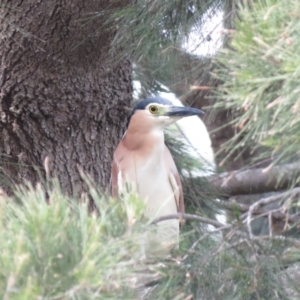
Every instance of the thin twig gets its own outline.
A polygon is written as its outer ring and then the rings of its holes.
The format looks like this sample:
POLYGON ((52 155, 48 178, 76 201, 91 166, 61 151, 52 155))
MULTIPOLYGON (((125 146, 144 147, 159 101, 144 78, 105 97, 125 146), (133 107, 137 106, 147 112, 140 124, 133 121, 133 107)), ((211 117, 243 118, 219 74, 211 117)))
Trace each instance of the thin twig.
POLYGON ((221 223, 212 219, 195 215, 183 213, 179 213, 175 214, 172 214, 159 217, 155 219, 151 222, 151 224, 155 224, 160 222, 172 219, 181 219, 198 221, 204 223, 212 225, 218 228, 223 226, 225 225, 221 223))
POLYGON ((299 187, 276 195, 261 199, 250 206, 247 216, 246 223, 250 238, 253 238, 253 235, 251 227, 252 216, 253 214, 260 206, 272 203, 282 199, 283 198, 288 196, 292 197, 299 193, 300 193, 300 189, 299 187))

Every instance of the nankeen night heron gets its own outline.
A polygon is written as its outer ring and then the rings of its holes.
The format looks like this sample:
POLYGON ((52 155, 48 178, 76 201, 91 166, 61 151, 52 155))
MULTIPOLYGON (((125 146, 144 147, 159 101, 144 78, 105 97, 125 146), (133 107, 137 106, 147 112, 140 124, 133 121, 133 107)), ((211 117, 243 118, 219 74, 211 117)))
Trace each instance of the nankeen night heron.
MULTIPOLYGON (((182 118, 194 115, 199 115, 204 112, 195 108, 175 106, 168 100, 160 97, 155 97, 146 99, 136 105, 132 112, 127 130, 115 150, 112 165, 112 175, 111 179, 112 191, 112 196, 116 197, 125 190, 128 186, 142 198, 145 202, 146 206, 145 216, 151 219, 180 212, 184 213, 185 209, 181 181, 175 164, 169 150, 164 143, 164 128, 169 125, 182 118)), ((162 246, 170 246, 178 243, 180 223, 178 219, 161 221, 157 225, 157 231, 155 241, 162 246)))

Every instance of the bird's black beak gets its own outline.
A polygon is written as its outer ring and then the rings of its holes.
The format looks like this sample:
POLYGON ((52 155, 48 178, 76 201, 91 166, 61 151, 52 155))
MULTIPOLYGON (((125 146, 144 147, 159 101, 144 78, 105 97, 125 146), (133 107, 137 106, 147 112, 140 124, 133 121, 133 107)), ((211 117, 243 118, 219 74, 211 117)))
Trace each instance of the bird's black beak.
POLYGON ((189 116, 198 115, 204 114, 205 113, 201 110, 195 108, 187 107, 175 106, 171 106, 167 112, 166 111, 165 116, 176 117, 185 117, 189 116))

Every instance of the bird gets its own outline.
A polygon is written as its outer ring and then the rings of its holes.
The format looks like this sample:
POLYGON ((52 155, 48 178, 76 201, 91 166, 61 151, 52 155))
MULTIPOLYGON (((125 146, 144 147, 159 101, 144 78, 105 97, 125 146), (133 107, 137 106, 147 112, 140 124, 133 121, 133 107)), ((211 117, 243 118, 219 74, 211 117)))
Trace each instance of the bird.
MULTIPOLYGON (((130 186, 130 191, 134 191, 145 203, 145 217, 152 219, 178 213, 185 213, 185 207, 182 186, 178 171, 172 156, 164 141, 164 129, 169 125, 184 117, 203 114, 203 111, 195 108, 179 106, 174 106, 171 101, 160 97, 152 97, 144 100, 139 103, 134 107, 130 116, 126 132, 125 133, 114 151, 111 174, 111 191, 112 197, 116 198, 126 191, 130 186)), ((176 219, 162 221, 156 224, 157 229, 154 235, 152 233, 150 246, 156 243, 159 249, 165 249, 167 252, 179 243, 180 220, 176 219)))

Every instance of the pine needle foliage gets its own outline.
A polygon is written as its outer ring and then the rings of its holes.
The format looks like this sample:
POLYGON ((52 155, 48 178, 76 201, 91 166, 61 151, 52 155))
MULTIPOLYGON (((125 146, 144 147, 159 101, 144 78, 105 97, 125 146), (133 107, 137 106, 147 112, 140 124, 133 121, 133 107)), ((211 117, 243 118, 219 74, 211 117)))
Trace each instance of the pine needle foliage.
POLYGON ((237 149, 242 149, 246 146, 250 146, 254 150, 263 147, 264 151, 261 158, 270 157, 282 162, 298 160, 300 156, 300 141, 299 137, 300 125, 300 90, 299 86, 300 80, 300 41, 299 37, 300 23, 300 1, 289 0, 285 1, 275 0, 260 0, 256 1, 241 1, 239 8, 239 18, 236 23, 236 28, 228 48, 222 50, 218 58, 219 72, 215 75, 224 82, 218 93, 219 100, 216 106, 231 109, 233 122, 236 127, 237 135, 226 145, 229 155, 237 149))
POLYGON ((111 8, 93 14, 92 18, 101 18, 104 22, 104 28, 111 28, 117 24, 117 31, 111 46, 114 53, 121 53, 121 56, 133 55, 136 62, 151 53, 158 53, 162 51, 166 51, 168 47, 174 47, 184 37, 188 35, 192 26, 199 25, 203 22, 204 13, 210 9, 213 10, 222 7, 222 1, 218 0, 199 0, 181 1, 183 0, 169 1, 156 0, 154 1, 138 1, 130 2, 122 8, 114 9, 113 6, 118 2, 113 2, 111 8))
POLYGON ((71 199, 62 193, 56 181, 48 183, 47 194, 40 184, 33 188, 30 184, 17 187, 14 197, 2 196, 0 200, 0 295, 2 299, 163 299, 288 299, 291 295, 298 299, 300 294, 298 287, 299 277, 295 277, 289 268, 299 268, 299 249, 292 244, 299 245, 296 239, 275 238, 250 240, 245 231, 236 221, 224 231, 201 226, 198 222, 189 222, 184 226, 179 249, 172 251, 170 256, 143 259, 144 255, 140 242, 149 226, 149 222, 143 220, 144 204, 136 197, 127 193, 118 201, 104 196, 89 182, 89 194, 102 214, 89 213, 85 195, 81 200, 71 199), (285 250, 288 245, 289 251, 285 250))
POLYGON ((184 249, 184 255, 175 257, 176 264, 172 261, 164 261, 156 271, 160 276, 160 281, 153 289, 146 299, 218 299, 237 300, 241 299, 245 300, 260 299, 270 300, 277 299, 297 299, 300 295, 297 285, 299 278, 299 272, 296 277, 290 269, 290 265, 299 271, 299 261, 293 261, 293 264, 285 264, 281 257, 283 249, 289 245, 283 238, 282 241, 270 238, 267 242, 263 240, 252 241, 246 238, 242 239, 240 234, 244 234, 243 230, 225 234, 223 238, 214 234, 202 231, 198 230, 188 234, 184 238, 187 246, 189 241, 193 241, 193 246, 198 241, 197 246, 184 249))
POLYGON ((87 201, 76 201, 65 196, 61 191, 57 183, 53 188, 48 190, 48 200, 40 184, 36 189, 29 185, 17 188, 15 198, 1 198, 0 221, 0 299, 129 299, 133 298, 133 290, 130 286, 134 278, 133 271, 134 265, 142 256, 139 245, 135 238, 142 235, 135 231, 133 224, 128 223, 129 217, 128 212, 136 213, 137 219, 144 206, 133 197, 129 198, 124 202, 108 200, 94 189, 90 189, 90 194, 100 210, 102 215, 89 214, 87 201))
MULTIPOLYGON (((35 187, 28 185, 17 187, 13 197, 3 196, 0 201, 0 298, 7 299, 141 299, 136 287, 136 282, 147 273, 153 280, 144 284, 140 280, 141 289, 151 287, 145 299, 170 299, 174 300, 203 299, 300 299, 299 280, 299 242, 296 238, 280 236, 258 237, 249 237, 249 233, 237 215, 230 225, 213 229, 192 220, 183 227, 180 248, 171 253, 170 258, 156 258, 146 263, 141 260, 144 254, 139 242, 150 223, 142 218, 144 206, 139 199, 131 195, 124 195, 122 201, 117 201, 103 195, 88 180, 89 192, 80 199, 74 199, 63 194, 58 184, 53 182, 46 187, 47 193, 39 184, 35 187), (100 214, 88 212, 88 197, 92 198, 100 214)), ((298 136, 299 60, 297 56, 299 52, 298 30, 299 0, 273 1, 262 1, 241 2, 239 20, 229 49, 224 50, 218 59, 222 68, 216 76, 224 81, 218 106, 232 109, 235 125, 240 128, 236 138, 228 147, 241 147, 246 143, 269 148, 269 153, 281 158, 293 159, 299 156, 298 136)), ((190 30, 195 17, 193 9, 198 7, 194 2, 174 1, 138 1, 120 11, 95 13, 96 17, 109 15, 107 25, 120 20, 119 30, 112 45, 119 49, 126 48, 126 53, 135 54, 138 61, 149 51, 164 50, 184 33, 190 30)), ((212 2, 219 6, 221 1, 197 1, 203 13, 212 2)), ((189 159, 180 164, 183 169, 196 166, 189 159)))

